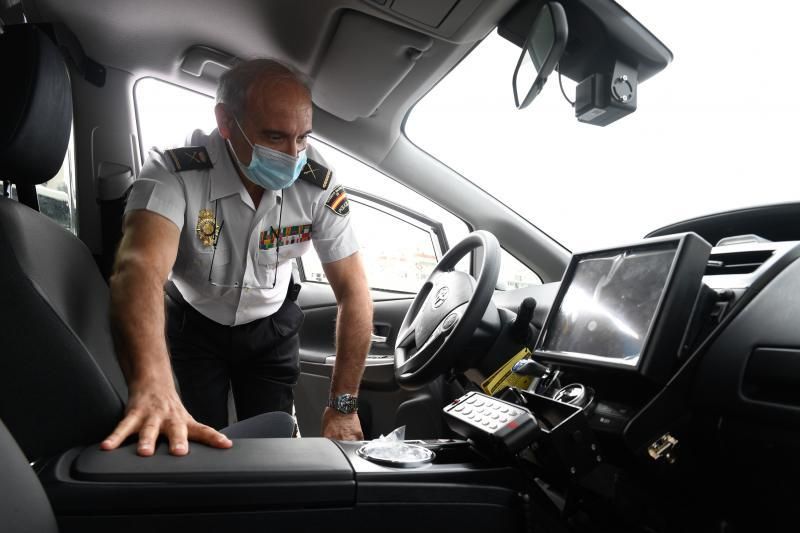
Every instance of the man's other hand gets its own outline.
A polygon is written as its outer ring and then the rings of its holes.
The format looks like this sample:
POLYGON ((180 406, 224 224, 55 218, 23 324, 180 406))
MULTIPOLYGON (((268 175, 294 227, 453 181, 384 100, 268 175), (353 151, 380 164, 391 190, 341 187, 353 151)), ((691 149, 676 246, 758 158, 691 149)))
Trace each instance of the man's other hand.
POLYGON ((357 413, 348 414, 344 414, 330 407, 326 407, 322 420, 322 436, 338 440, 363 440, 363 433, 357 413))
POLYGON ((210 427, 195 421, 185 408, 172 385, 164 386, 152 386, 140 388, 131 388, 125 416, 115 429, 101 444, 101 450, 115 450, 124 440, 134 433, 138 433, 139 437, 137 452, 140 456, 152 456, 155 451, 156 442, 159 435, 163 434, 168 438, 170 454, 180 456, 189 454, 189 440, 219 448, 230 448, 233 442, 222 434, 210 427))

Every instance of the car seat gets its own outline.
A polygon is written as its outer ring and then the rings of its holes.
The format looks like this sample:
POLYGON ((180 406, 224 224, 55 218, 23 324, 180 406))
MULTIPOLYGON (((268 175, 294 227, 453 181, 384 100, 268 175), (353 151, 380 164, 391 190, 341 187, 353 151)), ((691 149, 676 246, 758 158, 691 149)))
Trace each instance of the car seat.
POLYGON ((3 335, 0 357, 0 416, 29 460, 48 456, 71 447, 102 440, 122 417, 127 393, 124 378, 116 360, 109 324, 109 292, 87 247, 70 232, 35 210, 35 201, 23 201, 35 196, 35 185, 46 182, 56 174, 64 159, 72 123, 72 103, 68 69, 58 48, 44 32, 32 24, 6 26, 0 38, 0 63, 4 68, 4 82, 0 91, 0 179, 15 184, 21 202, 0 197, 0 277, 3 281, 0 320, 3 335))

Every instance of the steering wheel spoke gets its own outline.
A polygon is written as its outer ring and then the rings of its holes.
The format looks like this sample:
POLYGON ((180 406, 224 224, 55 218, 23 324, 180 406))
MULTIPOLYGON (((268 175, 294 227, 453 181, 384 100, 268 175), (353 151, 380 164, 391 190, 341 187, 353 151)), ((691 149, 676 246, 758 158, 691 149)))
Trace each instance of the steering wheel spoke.
POLYGON ((453 331, 447 332, 443 331, 441 327, 437 327, 428 337, 422 345, 415 345, 410 353, 406 352, 408 354, 405 360, 399 367, 402 374, 407 374, 416 370, 422 365, 435 356, 438 351, 446 341, 448 336, 453 331))
POLYGON ((401 332, 397 336, 396 346, 400 348, 408 349, 416 345, 416 331, 413 323, 411 325, 401 332))
POLYGON ((409 357, 401 364, 397 367, 397 371, 402 375, 406 375, 417 370, 418 366, 419 360, 414 357, 416 354, 409 357))

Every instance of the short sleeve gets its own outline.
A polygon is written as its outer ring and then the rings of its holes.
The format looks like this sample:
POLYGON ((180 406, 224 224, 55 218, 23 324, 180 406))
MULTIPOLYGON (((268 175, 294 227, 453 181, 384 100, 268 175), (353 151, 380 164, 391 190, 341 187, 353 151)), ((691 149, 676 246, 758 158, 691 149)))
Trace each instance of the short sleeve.
POLYGON ((321 192, 313 208, 313 218, 312 243, 322 263, 330 263, 350 256, 359 250, 359 246, 352 223, 352 216, 349 210, 349 205, 342 205, 348 201, 344 187, 340 184, 337 176, 334 171, 328 189, 321 192))
POLYGON ((151 152, 151 156, 145 164, 139 176, 134 182, 126 204, 125 213, 136 210, 146 210, 159 214, 172 221, 179 229, 183 228, 185 218, 186 200, 184 190, 180 179, 165 167, 160 155, 156 152, 151 152))

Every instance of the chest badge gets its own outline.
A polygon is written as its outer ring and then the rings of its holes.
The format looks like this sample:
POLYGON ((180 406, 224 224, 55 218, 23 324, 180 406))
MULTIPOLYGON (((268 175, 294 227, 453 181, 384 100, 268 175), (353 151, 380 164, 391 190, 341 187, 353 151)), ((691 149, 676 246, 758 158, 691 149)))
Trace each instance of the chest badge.
POLYGON ((219 234, 220 226, 216 224, 214 213, 206 209, 201 209, 198 216, 198 220, 196 226, 196 231, 198 238, 203 245, 207 247, 215 244, 219 234))

